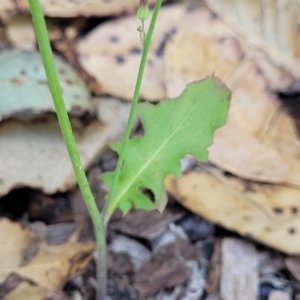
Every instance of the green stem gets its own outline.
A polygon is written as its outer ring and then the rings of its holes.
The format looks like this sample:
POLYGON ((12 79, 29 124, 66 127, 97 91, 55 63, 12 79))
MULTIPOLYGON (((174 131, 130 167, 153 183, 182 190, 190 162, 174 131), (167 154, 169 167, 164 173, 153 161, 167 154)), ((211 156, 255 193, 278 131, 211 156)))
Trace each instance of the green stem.
POLYGON ((103 215, 104 223, 107 224, 111 215, 112 215, 118 204, 114 202, 116 187, 117 186, 120 174, 124 159, 126 148, 129 140, 133 125, 138 101, 144 72, 148 54, 154 29, 159 11, 163 0, 157 0, 155 5, 148 32, 144 40, 144 45, 141 60, 136 83, 130 112, 124 137, 116 167, 113 182, 107 203, 105 208, 103 211, 103 215))
POLYGON ((106 244, 106 238, 105 227, 89 185, 87 178, 82 166, 78 150, 72 131, 69 119, 64 102, 54 62, 47 31, 45 21, 39 0, 28 0, 33 21, 35 31, 44 67, 47 77, 48 83, 53 100, 58 120, 61 130, 69 155, 77 181, 94 227, 95 232, 98 256, 97 267, 97 277, 99 286, 97 298, 99 300, 103 300, 106 294, 107 278, 106 244))

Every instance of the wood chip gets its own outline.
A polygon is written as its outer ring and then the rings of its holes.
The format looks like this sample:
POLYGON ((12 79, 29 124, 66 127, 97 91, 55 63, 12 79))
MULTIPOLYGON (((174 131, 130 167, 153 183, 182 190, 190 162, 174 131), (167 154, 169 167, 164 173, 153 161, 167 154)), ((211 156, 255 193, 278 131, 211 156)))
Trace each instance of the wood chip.
POLYGON ((225 238, 222 242, 221 248, 222 258, 222 266, 220 284, 220 295, 222 300, 233 300, 231 299, 240 300, 257 300, 258 280, 258 272, 257 268, 258 264, 258 254, 253 244, 238 239, 230 238, 225 238))
POLYGON ((288 270, 293 276, 297 281, 300 281, 300 262, 299 258, 293 257, 289 257, 284 260, 285 265, 288 270))
POLYGON ((221 265, 221 241, 217 240, 215 244, 212 256, 209 264, 208 271, 206 286, 206 293, 211 294, 217 291, 218 291, 219 282, 221 265))
POLYGON ((290 300, 291 298, 289 294, 290 293, 284 292, 286 291, 275 290, 273 291, 269 294, 268 300, 290 300))

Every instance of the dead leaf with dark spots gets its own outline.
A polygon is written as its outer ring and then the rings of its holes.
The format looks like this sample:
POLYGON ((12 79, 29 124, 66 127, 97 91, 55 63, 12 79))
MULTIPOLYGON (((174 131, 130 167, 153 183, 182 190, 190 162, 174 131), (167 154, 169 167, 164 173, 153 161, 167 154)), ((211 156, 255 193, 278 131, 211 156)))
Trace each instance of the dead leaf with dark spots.
POLYGON ((179 179, 168 177, 165 182, 167 191, 185 207, 212 222, 223 226, 229 230, 233 230, 244 236, 249 237, 271 247, 290 254, 300 254, 300 240, 297 238, 300 232, 299 205, 300 189, 286 186, 245 181, 233 176, 226 176, 222 170, 207 164, 199 164, 198 169, 203 171, 197 172, 190 172, 184 175, 179 179))

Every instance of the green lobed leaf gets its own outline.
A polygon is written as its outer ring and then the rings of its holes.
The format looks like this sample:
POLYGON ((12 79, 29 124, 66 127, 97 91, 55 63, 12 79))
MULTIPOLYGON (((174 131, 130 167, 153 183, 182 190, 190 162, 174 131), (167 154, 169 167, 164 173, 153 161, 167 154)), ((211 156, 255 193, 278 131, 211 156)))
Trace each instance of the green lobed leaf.
MULTIPOLYGON (((116 197, 112 199, 108 196, 109 201, 107 213, 111 215, 116 208, 120 208, 124 214, 128 212, 132 204, 137 208, 150 210, 156 208, 160 211, 164 209, 167 199, 164 187, 164 180, 167 175, 180 176, 181 172, 180 159, 187 154, 191 154, 201 161, 207 160, 207 147, 212 144, 214 131, 225 123, 229 106, 230 92, 219 80, 213 77, 208 77, 202 81, 189 84, 179 97, 161 102, 157 105, 146 103, 139 104, 138 113, 143 124, 145 132, 144 136, 131 139, 127 146, 124 158, 124 163, 115 192, 116 197), (147 198, 143 192, 144 188, 151 190, 155 199, 154 203, 147 198)), ((103 174, 103 181, 110 186, 113 181, 114 172, 103 174)), ((111 148, 119 153, 122 143, 114 143, 111 148)))

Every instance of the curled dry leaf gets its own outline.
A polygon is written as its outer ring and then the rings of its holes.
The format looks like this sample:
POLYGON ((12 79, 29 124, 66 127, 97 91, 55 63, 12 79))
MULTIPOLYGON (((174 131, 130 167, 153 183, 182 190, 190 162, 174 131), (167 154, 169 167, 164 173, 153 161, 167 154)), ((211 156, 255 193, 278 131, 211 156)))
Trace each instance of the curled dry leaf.
POLYGON ((250 43, 265 50, 267 54, 271 57, 273 62, 283 67, 299 79, 300 77, 300 37, 298 28, 300 19, 300 3, 296 0, 279 0, 275 1, 257 0, 256 1, 250 0, 237 1, 233 0, 206 0, 208 6, 231 26, 235 30, 242 34, 250 43))
MULTIPOLYGON (((138 6, 138 1, 134 0, 109 0, 111 1, 103 0, 75 0, 77 1, 69 0, 40 0, 45 15, 53 17, 58 17, 95 16, 99 16, 114 15, 126 12, 133 12, 138 6)), ((19 11, 28 11, 28 5, 27 0, 20 0, 16 1, 12 0, 1 0, 0 7, 0 14, 10 14, 15 13, 19 11)), ((148 0, 149 4, 155 3, 155 0, 148 0)))
MULTIPOLYGON (((67 190, 75 184, 75 179, 72 167, 56 120, 47 123, 43 122, 30 123, 9 121, 0 126, 0 195, 4 195, 12 189, 19 186, 29 186, 33 188, 40 189, 46 193, 62 192, 67 190)), ((95 121, 87 127, 78 129, 74 128, 74 133, 78 146, 83 168, 87 168, 107 147, 107 143, 120 138, 124 131, 125 126, 130 107, 127 103, 124 103, 115 99, 103 98, 97 100, 98 111, 100 122, 95 121)))
MULTIPOLYGON (((1 245, 0 252, 0 256, 6 259, 1 259, 0 266, 0 283, 3 283, 11 274, 15 274, 25 279, 31 283, 26 285, 26 282, 16 285, 15 289, 7 295, 7 299, 12 299, 10 293, 17 295, 21 294, 17 291, 20 287, 24 295, 39 295, 50 291, 54 291, 61 287, 65 280, 75 275, 80 271, 84 269, 90 260, 95 247, 93 243, 88 243, 82 244, 75 242, 68 242, 58 245, 48 245, 37 237, 35 233, 21 227, 18 223, 14 223, 4 218, 0 222, 0 239, 1 245)), ((25 298, 28 299, 40 299, 38 298, 25 298)))
POLYGON ((239 179, 233 176, 226 176, 223 171, 210 165, 205 164, 201 164, 198 172, 193 172, 183 175, 181 179, 176 179, 169 176, 165 182, 167 190, 183 205, 192 211, 204 217, 212 222, 219 224, 230 230, 236 231, 240 234, 254 239, 269 246, 290 254, 300 254, 300 240, 298 236, 300 233, 300 220, 299 216, 300 208, 299 202, 300 190, 295 188, 279 185, 256 183, 239 179))

